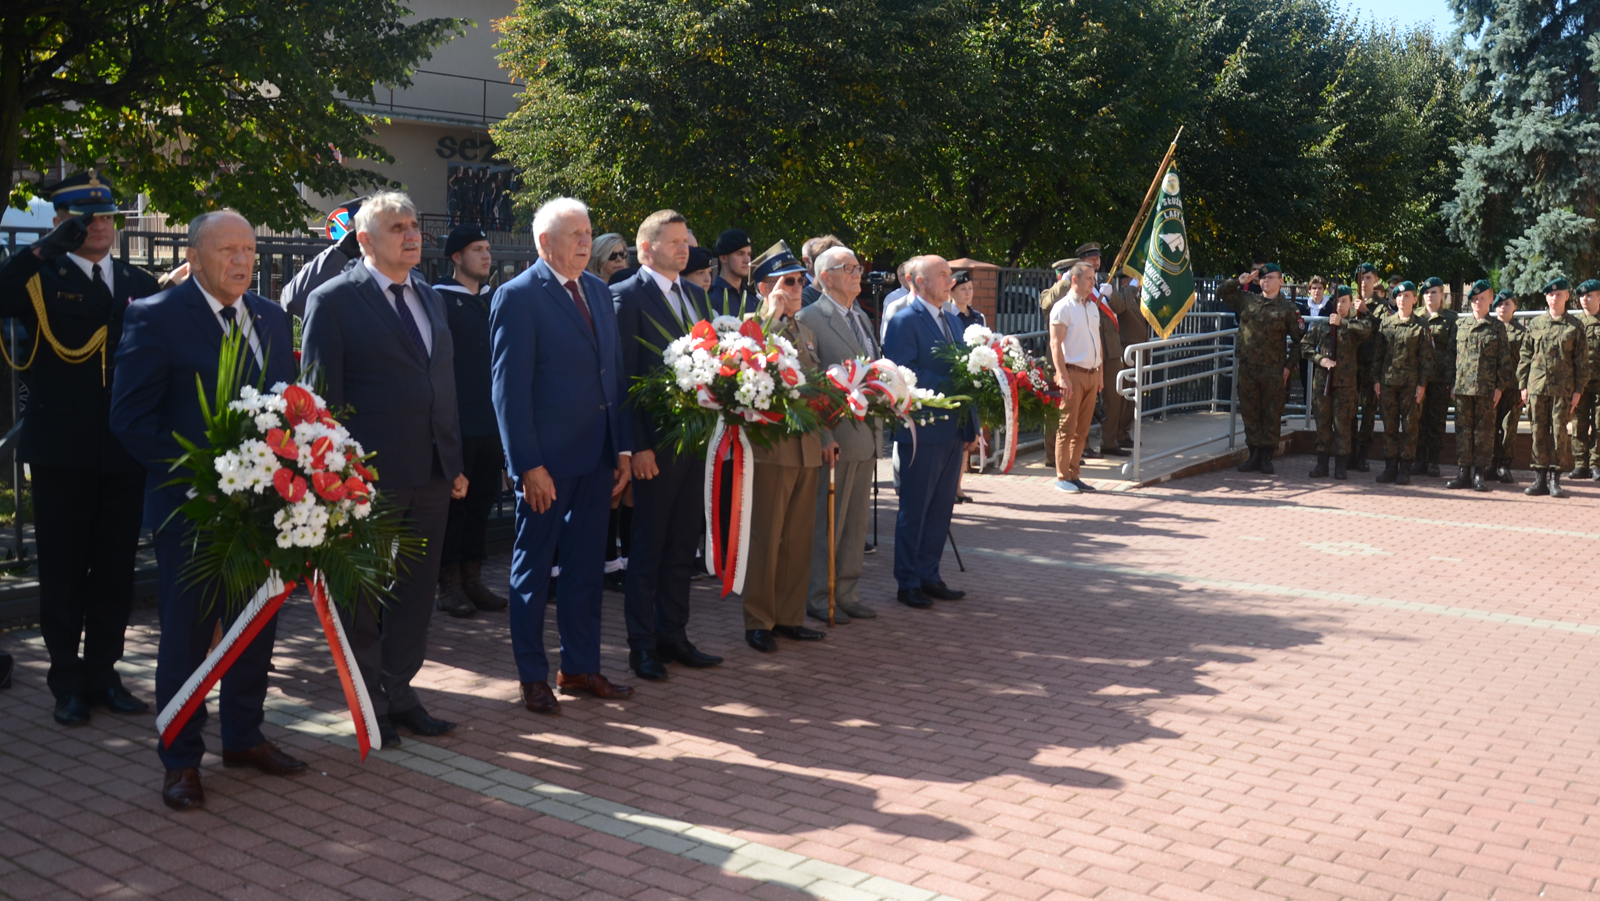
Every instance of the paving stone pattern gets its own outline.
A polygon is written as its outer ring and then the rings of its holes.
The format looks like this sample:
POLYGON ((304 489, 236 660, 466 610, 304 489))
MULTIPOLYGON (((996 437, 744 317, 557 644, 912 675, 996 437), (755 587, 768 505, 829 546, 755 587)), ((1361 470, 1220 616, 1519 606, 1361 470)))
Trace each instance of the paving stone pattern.
MULTIPOLYGON (((867 559, 864 594, 882 615, 834 629, 827 641, 763 656, 743 646, 739 611, 697 582, 692 637, 727 664, 648 685, 626 673, 619 595, 606 595, 606 670, 639 688, 630 703, 565 698, 563 717, 539 718, 519 707, 503 614, 434 621, 430 661, 418 680, 429 711, 462 724, 455 734, 356 757, 333 667, 306 602, 292 600, 280 630, 267 733, 312 765, 303 778, 278 779, 206 761, 207 810, 179 816, 161 806, 153 718, 104 715, 78 730, 54 726, 36 630, 0 635, 0 648, 18 656, 17 684, 0 695, 0 896, 11 898, 960 898, 1594 899, 1600 892, 1600 615, 1594 608, 1600 489, 1580 482, 1570 500, 1529 499, 1507 488, 1463 495, 1423 477, 1408 488, 1304 481, 1309 460, 1289 457, 1274 480, 1225 472, 1129 492, 1062 496, 1043 477, 969 476, 954 530, 968 573, 946 553, 946 580, 970 597, 917 612, 892 604, 892 492, 884 492, 882 552, 867 559)), ((156 615, 137 611, 124 672, 134 693, 151 698, 156 615)), ((507 555, 485 570, 503 580, 507 555)))

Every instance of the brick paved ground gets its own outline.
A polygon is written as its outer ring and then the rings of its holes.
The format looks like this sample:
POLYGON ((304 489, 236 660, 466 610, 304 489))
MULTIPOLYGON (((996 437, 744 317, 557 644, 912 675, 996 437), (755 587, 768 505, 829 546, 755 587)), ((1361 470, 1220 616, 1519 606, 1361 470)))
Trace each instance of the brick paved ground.
MULTIPOLYGON (((1461 495, 1427 478, 1406 489, 1304 481, 1305 458, 1286 459, 1274 481, 1226 472, 1130 493, 1059 496, 1041 478, 970 477, 955 531, 969 572, 946 557, 948 581, 971 595, 923 613, 880 602, 881 618, 836 629, 827 642, 763 657, 743 647, 738 614, 699 586, 693 634, 704 649, 730 658, 722 668, 643 686, 630 704, 570 700, 561 719, 536 718, 517 707, 503 616, 435 623, 432 659, 420 678, 430 711, 464 724, 454 737, 378 753, 364 764, 319 722, 341 705, 326 653, 301 603, 281 630, 269 734, 312 763, 311 775, 287 781, 207 763, 208 810, 175 816, 160 805, 152 719, 98 715, 91 726, 64 732, 51 723, 36 632, 0 636, 0 647, 20 656, 17 685, 0 696, 0 894, 11 897, 446 898, 466 897, 1047 898, 1594 898, 1600 889, 1600 614, 1593 610, 1600 488, 1579 486, 1569 501, 1531 500, 1507 489, 1461 495)), ((150 698, 155 616, 142 610, 130 637, 130 687, 150 698)), ((606 669, 624 675, 618 596, 607 595, 606 669)), ((891 590, 889 549, 868 559, 867 596, 884 599, 891 590)))

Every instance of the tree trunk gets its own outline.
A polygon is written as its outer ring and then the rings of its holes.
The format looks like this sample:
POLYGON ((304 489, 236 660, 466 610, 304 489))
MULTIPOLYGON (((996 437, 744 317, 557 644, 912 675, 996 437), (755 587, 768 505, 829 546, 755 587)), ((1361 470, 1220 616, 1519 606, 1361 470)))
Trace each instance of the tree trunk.
MULTIPOLYGON (((0 170, 7 174, 6 197, 10 194, 16 176, 15 165, 20 143, 24 106, 22 94, 22 71, 26 53, 26 35, 20 26, 0 38, 0 170)), ((0 205, 6 201, 0 198, 0 205)))

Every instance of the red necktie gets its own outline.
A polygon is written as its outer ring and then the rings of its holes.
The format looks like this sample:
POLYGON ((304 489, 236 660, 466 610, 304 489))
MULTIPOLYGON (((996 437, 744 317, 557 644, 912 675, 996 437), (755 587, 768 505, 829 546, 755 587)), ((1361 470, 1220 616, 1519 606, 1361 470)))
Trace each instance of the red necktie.
POLYGON ((579 311, 593 333, 595 328, 591 313, 578 287, 576 280, 570 280, 565 283, 566 288, 573 299, 579 311))

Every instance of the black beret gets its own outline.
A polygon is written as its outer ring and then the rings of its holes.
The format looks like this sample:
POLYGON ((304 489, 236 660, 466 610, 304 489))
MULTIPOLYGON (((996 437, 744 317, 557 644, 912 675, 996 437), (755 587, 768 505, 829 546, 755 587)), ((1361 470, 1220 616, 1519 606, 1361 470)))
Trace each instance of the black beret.
POLYGON ((686 274, 704 270, 710 267, 713 256, 710 252, 700 247, 691 247, 687 264, 682 271, 686 274))
POLYGON ((488 235, 481 225, 475 224, 463 224, 455 227, 450 233, 444 246, 444 253, 446 257, 451 256, 477 241, 489 241, 488 235))
POLYGON ((722 232, 715 243, 711 253, 716 256, 721 256, 733 253, 743 248, 752 246, 753 242, 745 231, 737 228, 731 228, 722 232))
POLYGON ((959 270, 954 273, 953 280, 954 285, 970 283, 972 279, 970 271, 966 270, 959 270))

